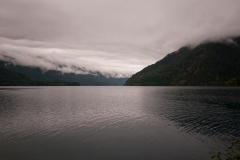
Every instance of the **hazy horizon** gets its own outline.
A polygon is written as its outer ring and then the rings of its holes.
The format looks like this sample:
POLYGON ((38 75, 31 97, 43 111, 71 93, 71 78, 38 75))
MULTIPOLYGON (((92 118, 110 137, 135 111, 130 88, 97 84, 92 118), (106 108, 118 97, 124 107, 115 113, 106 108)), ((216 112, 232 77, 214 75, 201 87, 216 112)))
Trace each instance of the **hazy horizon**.
POLYGON ((104 74, 113 75, 117 77, 128 76, 161 59, 167 54, 176 50, 183 46, 188 45, 194 46, 206 41, 218 41, 225 38, 232 37, 240 35, 240 0, 232 0, 226 1, 222 0, 202 1, 198 0, 194 1, 190 0, 177 1, 167 0, 137 0, 128 1, 122 0, 101 0, 97 1, 91 0, 50 1, 44 0, 40 1, 34 0, 0 0, 0 60, 7 60, 22 65, 39 67, 45 70, 56 70, 64 72, 74 72, 80 74, 87 74, 91 71, 98 71, 104 74), (10 56, 15 59, 9 59, 10 56), (81 72, 78 68, 82 68, 81 72))

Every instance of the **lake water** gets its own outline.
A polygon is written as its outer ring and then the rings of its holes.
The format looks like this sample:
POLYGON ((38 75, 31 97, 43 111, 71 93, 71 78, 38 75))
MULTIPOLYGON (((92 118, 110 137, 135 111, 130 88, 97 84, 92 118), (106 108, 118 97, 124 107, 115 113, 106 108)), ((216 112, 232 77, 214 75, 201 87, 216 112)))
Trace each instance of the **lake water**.
POLYGON ((0 87, 0 160, 129 160, 206 160, 210 159, 209 151, 221 151, 229 142, 228 140, 232 137, 240 138, 240 88, 236 87, 119 87, 88 87, 81 86, 77 87, 0 87))

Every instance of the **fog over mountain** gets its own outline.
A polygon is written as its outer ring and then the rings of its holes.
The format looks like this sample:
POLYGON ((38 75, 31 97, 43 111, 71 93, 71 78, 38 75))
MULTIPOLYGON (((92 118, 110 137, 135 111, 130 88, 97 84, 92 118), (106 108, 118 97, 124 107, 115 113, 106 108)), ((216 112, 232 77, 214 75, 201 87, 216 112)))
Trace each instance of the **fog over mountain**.
POLYGON ((0 60, 10 61, 16 64, 39 67, 45 70, 56 70, 68 73, 73 72, 80 74, 89 74, 90 72, 99 71, 106 75, 111 75, 119 77, 129 76, 139 71, 148 65, 154 63, 169 53, 176 50, 181 47, 187 45, 195 46, 206 41, 218 41, 225 38, 239 36, 240 34, 240 0, 184 0, 178 1, 174 0, 67 0, 0 0, 0 60))

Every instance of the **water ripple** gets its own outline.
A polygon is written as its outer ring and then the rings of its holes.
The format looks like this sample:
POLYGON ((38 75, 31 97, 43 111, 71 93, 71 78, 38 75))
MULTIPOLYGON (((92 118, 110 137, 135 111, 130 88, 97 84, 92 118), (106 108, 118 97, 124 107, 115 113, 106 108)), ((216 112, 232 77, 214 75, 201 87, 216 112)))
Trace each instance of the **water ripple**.
POLYGON ((159 159, 159 157, 166 159, 207 159, 209 150, 212 149, 218 149, 218 144, 225 144, 224 140, 228 137, 240 137, 240 92, 239 88, 226 88, 182 87, 41 87, 33 89, 24 88, 0 89, 0 151, 0 159, 36 159, 36 155, 40 159, 72 159, 120 159, 139 159, 159 159), (34 154, 24 154, 30 152, 34 154))

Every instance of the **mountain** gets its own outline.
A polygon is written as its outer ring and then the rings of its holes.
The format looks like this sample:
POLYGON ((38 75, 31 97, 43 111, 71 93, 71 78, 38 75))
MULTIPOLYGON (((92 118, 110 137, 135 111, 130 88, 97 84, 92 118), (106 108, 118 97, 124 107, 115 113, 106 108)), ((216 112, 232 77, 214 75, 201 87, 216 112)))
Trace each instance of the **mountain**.
POLYGON ((100 73, 98 72, 90 74, 85 74, 63 73, 59 71, 52 70, 46 71, 44 71, 37 67, 31 67, 16 65, 14 65, 8 62, 2 61, 0 61, 0 71, 1 75, 0 80, 0 85, 17 85, 15 84, 22 85, 78 85, 90 85, 99 86, 118 85, 122 85, 126 82, 127 78, 122 78, 106 77, 100 73))
POLYGON ((23 74, 16 72, 12 70, 10 70, 5 67, 5 63, 2 61, 0 61, 0 86, 79 86, 79 83, 77 82, 58 81, 48 80, 47 81, 31 80, 30 78, 23 74))
POLYGON ((24 83, 30 81, 30 79, 26 76, 22 74, 14 72, 15 71, 10 71, 3 67, 0 67, 0 85, 6 86, 11 85, 17 85, 19 83, 23 84, 24 83))
POLYGON ((233 86, 240 85, 240 37, 236 37, 238 38, 228 39, 221 42, 211 42, 199 45, 192 49, 189 47, 183 47, 176 51, 169 54, 161 60, 145 68, 128 79, 125 84, 127 86, 177 86, 218 86, 233 86))

